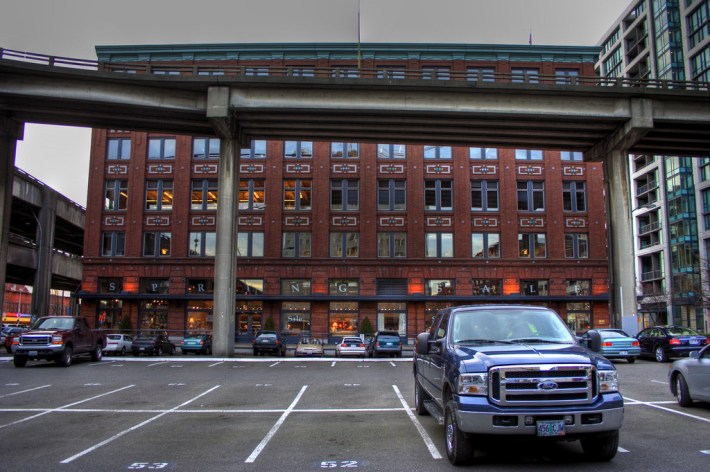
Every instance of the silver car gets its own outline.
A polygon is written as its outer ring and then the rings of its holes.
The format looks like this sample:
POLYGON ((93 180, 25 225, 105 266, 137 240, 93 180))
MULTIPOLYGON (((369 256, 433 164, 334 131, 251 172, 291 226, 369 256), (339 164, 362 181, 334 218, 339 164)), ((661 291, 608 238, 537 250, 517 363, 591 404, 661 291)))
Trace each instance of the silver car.
POLYGON ((130 352, 132 349, 132 344, 133 340, 131 336, 123 334, 107 334, 107 341, 106 345, 103 350, 103 354, 112 354, 125 356, 126 352, 130 352))
POLYGON ((669 384, 671 393, 676 396, 679 405, 685 407, 690 406, 694 400, 710 402, 710 345, 706 345, 701 351, 690 352, 689 357, 677 360, 671 364, 669 372, 669 384))

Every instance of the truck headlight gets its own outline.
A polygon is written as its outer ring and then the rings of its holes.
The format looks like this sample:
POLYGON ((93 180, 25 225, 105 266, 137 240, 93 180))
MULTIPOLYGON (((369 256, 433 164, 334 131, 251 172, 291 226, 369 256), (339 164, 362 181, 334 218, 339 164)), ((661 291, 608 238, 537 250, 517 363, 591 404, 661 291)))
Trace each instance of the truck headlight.
POLYGON ((459 395, 473 395, 488 396, 488 383, 487 374, 483 373, 479 373, 477 374, 462 374, 459 376, 457 390, 459 395))
POLYGON ((598 372, 599 380, 600 393, 604 393, 617 392, 619 389, 618 375, 616 370, 601 370, 598 372))
POLYGON ((53 335, 52 338, 52 344, 55 345, 60 345, 63 343, 63 339, 61 335, 53 335))

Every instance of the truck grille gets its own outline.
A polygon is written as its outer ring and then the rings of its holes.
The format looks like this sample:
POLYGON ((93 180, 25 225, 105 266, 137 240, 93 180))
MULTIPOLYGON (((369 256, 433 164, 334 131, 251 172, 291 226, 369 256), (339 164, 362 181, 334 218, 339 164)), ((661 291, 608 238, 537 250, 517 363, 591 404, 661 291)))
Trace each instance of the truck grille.
POLYGON ((536 366, 508 366, 492 368, 489 373, 489 398, 495 404, 502 406, 544 406, 589 404, 593 402, 597 395, 597 380, 596 371, 592 365, 538 365, 536 366))
POLYGON ((24 335, 20 337, 20 345, 29 346, 37 345, 38 346, 51 344, 51 336, 46 335, 36 336, 37 335, 29 336, 24 336, 24 335))

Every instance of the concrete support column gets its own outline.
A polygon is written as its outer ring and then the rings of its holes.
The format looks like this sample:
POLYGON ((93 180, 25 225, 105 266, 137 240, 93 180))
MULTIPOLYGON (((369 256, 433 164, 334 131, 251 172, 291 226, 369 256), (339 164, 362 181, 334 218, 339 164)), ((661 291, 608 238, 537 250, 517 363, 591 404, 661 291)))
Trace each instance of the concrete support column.
POLYGON ((610 314, 612 327, 622 328, 622 319, 636 316, 636 288, 634 243, 630 183, 628 171, 628 153, 624 150, 615 150, 607 154, 604 159, 604 176, 607 195, 606 199, 609 225, 608 232, 610 282, 610 314))
POLYGON ((53 245, 55 232, 57 200, 49 187, 42 187, 42 206, 37 217, 37 235, 36 239, 38 246, 37 266, 33 284, 33 292, 31 308, 31 314, 38 316, 45 316, 56 313, 50 313, 50 306, 52 282, 52 273, 53 245))
POLYGON ((12 193, 14 181, 14 176, 16 145, 16 141, 23 139, 24 124, 13 121, 4 117, 0 116, 0 314, 4 309, 4 288, 6 280, 7 268, 9 232, 12 202, 12 193))
POLYGON ((222 139, 219 170, 219 200, 217 212, 216 251, 215 259, 213 323, 213 355, 217 357, 234 357, 236 275, 237 269, 236 257, 237 249, 237 219, 239 180, 239 161, 240 151, 238 141, 234 139, 222 139))

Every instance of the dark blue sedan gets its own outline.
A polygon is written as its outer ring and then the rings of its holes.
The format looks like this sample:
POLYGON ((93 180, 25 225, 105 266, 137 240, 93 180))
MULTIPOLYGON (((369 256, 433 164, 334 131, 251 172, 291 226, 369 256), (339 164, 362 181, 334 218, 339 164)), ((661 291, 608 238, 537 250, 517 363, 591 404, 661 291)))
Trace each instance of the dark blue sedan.
POLYGON ((698 351, 708 344, 708 338, 694 330, 686 327, 678 326, 655 326, 644 329, 636 336, 639 341, 641 349, 641 356, 654 357, 659 362, 665 362, 672 358, 683 357, 687 357, 691 351, 698 351))

